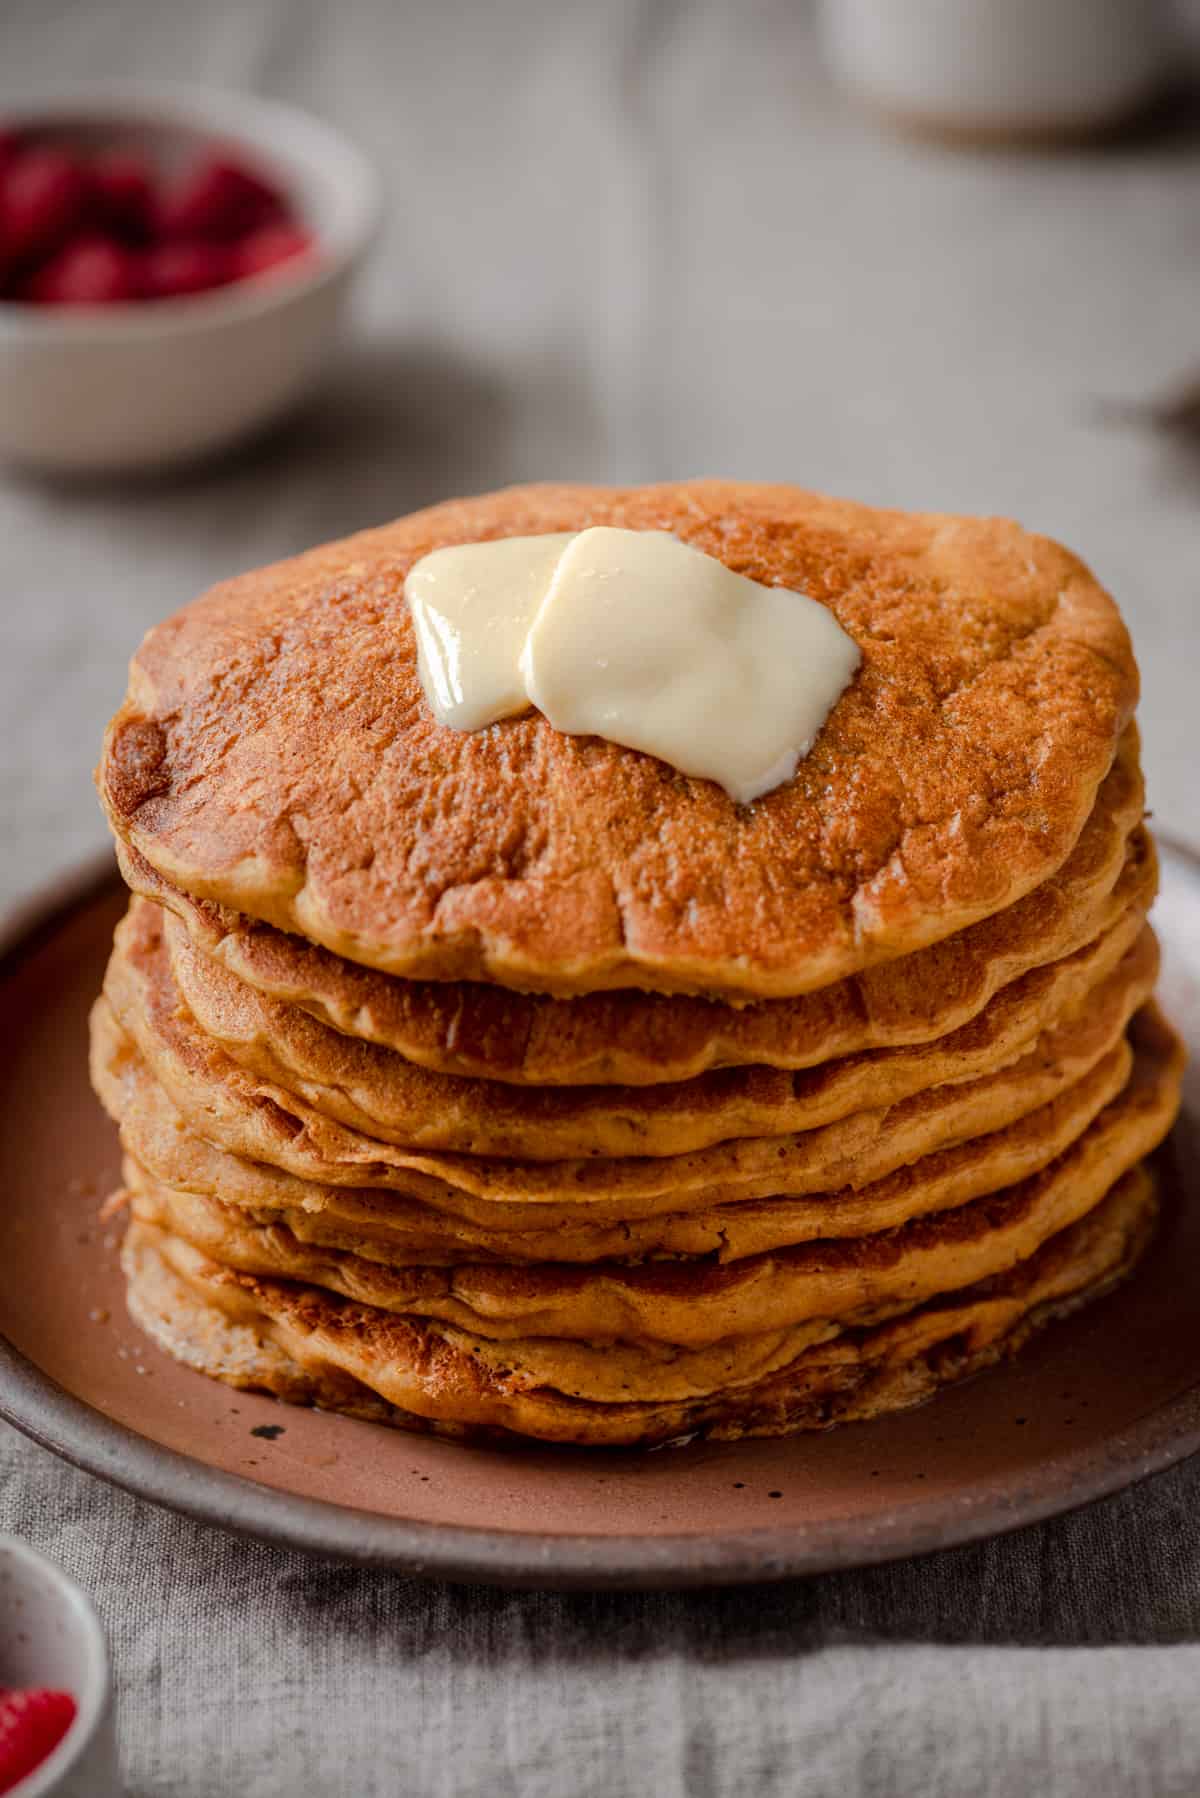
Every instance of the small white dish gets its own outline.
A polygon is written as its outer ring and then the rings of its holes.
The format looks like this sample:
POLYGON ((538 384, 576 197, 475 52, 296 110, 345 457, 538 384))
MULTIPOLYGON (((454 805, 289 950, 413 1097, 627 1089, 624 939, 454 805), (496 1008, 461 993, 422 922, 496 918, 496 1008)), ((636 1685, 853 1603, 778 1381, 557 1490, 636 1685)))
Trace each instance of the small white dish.
POLYGON ((823 0, 821 15, 827 60, 844 84, 867 103, 903 123, 952 136, 1005 139, 1075 137, 1101 133, 1133 118, 1160 90, 1170 69, 1170 35, 1163 0, 823 0))
POLYGON ((104 1636, 92 1606, 78 1586, 60 1569, 15 1536, 0 1536, 0 1688, 46 1688, 69 1691, 78 1705, 75 1720, 57 1747, 40 1766, 10 1791, 12 1798, 119 1798, 120 1788, 114 1730, 109 1659, 104 1636))
POLYGON ((27 98, 3 110, 0 126, 52 132, 85 144, 116 141, 143 149, 168 168, 211 144, 234 147, 278 180, 317 239, 319 254, 310 267, 174 300, 90 308, 50 308, 0 301, 0 459, 48 473, 112 473, 155 470, 209 454, 263 427, 303 396, 325 366, 352 284, 376 231, 380 212, 379 182, 369 162, 339 133, 301 111, 250 95, 171 84, 102 84, 27 98))

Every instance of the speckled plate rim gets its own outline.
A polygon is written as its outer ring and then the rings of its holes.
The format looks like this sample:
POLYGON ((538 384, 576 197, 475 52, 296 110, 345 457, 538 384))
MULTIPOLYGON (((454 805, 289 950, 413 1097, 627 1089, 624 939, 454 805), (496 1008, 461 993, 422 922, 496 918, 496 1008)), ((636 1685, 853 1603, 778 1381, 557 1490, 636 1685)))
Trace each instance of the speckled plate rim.
MULTIPOLYGON (((870 1524, 829 1520, 807 1526, 651 1537, 549 1533, 536 1537, 511 1531, 409 1522, 289 1494, 204 1465, 105 1417, 51 1380, 0 1335, 0 1417, 60 1458, 140 1498, 233 1533, 315 1556, 443 1580, 518 1588, 603 1590, 705 1587, 771 1581, 910 1558, 1008 1532, 1081 1507, 1172 1466, 1200 1449, 1200 1382, 1104 1444, 1041 1459, 1032 1478, 1019 1491, 989 1483, 957 1493, 951 1506, 942 1498, 915 1501, 870 1524)), ((103 855, 61 878, 20 906, 0 928, 0 980, 74 913, 100 897, 117 880, 111 856, 103 855)), ((1160 850, 1184 863, 1200 882, 1200 855, 1159 833, 1160 850)))

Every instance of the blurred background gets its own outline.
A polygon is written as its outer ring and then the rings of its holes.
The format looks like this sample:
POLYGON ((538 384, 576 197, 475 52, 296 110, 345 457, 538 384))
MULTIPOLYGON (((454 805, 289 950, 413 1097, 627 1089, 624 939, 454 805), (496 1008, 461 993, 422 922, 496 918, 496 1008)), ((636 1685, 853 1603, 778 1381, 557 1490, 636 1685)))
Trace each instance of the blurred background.
MULTIPOLYGON (((1183 11, 1165 63, 1173 91, 1137 128, 1100 143, 958 143, 988 96, 967 92, 964 116, 944 117, 944 94, 864 106, 831 78, 814 9, 800 0, 446 0, 431 5, 362 0, 213 0, 203 7, 152 0, 7 0, 0 12, 0 114, 84 81, 190 81, 279 100, 314 113, 355 143, 382 180, 382 227, 344 332, 307 400, 267 433, 192 467, 80 478, 0 468, 4 608, 1 904, 106 840, 89 781, 104 723, 123 693, 125 664, 143 630, 217 578, 450 495, 538 477, 630 482, 703 473, 792 481, 886 505, 1007 514, 1070 543, 1120 599, 1140 652, 1150 794, 1163 829, 1200 842, 1193 746, 1200 636, 1200 396, 1200 235, 1200 109, 1188 95, 1194 24, 1183 11), (956 133, 895 130, 897 111, 956 133)), ((0 370, 25 326, 0 304, 0 370)))

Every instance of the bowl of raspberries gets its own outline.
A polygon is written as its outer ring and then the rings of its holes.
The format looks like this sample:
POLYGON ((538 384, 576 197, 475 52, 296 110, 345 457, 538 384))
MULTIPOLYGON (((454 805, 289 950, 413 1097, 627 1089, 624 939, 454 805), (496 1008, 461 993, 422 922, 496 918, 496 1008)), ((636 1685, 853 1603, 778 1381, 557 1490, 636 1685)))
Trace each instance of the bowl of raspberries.
POLYGON ((23 1798, 118 1798, 119 1784, 108 1651, 102 1629, 86 1596, 62 1570, 15 1536, 0 1536, 0 1793, 23 1798))
POLYGON ((338 133, 303 112, 255 97, 170 86, 92 89, 24 104, 0 118, 0 459, 53 473, 147 472, 211 454, 271 422, 304 395, 326 366, 351 286, 375 232, 380 204, 375 174, 355 148, 338 133))

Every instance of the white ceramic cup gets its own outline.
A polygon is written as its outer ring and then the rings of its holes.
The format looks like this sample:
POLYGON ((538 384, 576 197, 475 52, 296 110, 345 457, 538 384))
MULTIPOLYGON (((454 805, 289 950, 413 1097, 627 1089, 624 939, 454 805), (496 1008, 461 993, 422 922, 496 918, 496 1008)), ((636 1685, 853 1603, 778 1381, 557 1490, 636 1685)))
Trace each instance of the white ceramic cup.
POLYGON ((1169 21, 1162 0, 822 0, 822 29, 827 59, 836 75, 862 99, 899 119, 963 135, 1076 135, 1103 130, 1131 116, 1151 100, 1168 72, 1170 47, 1169 21))
POLYGON ((12 1798, 121 1798, 113 1722, 109 1660, 103 1632, 88 1599, 64 1572, 17 1537, 0 1535, 0 1687, 64 1689, 75 1698, 78 1713, 62 1741, 41 1766, 13 1789, 12 1798))

